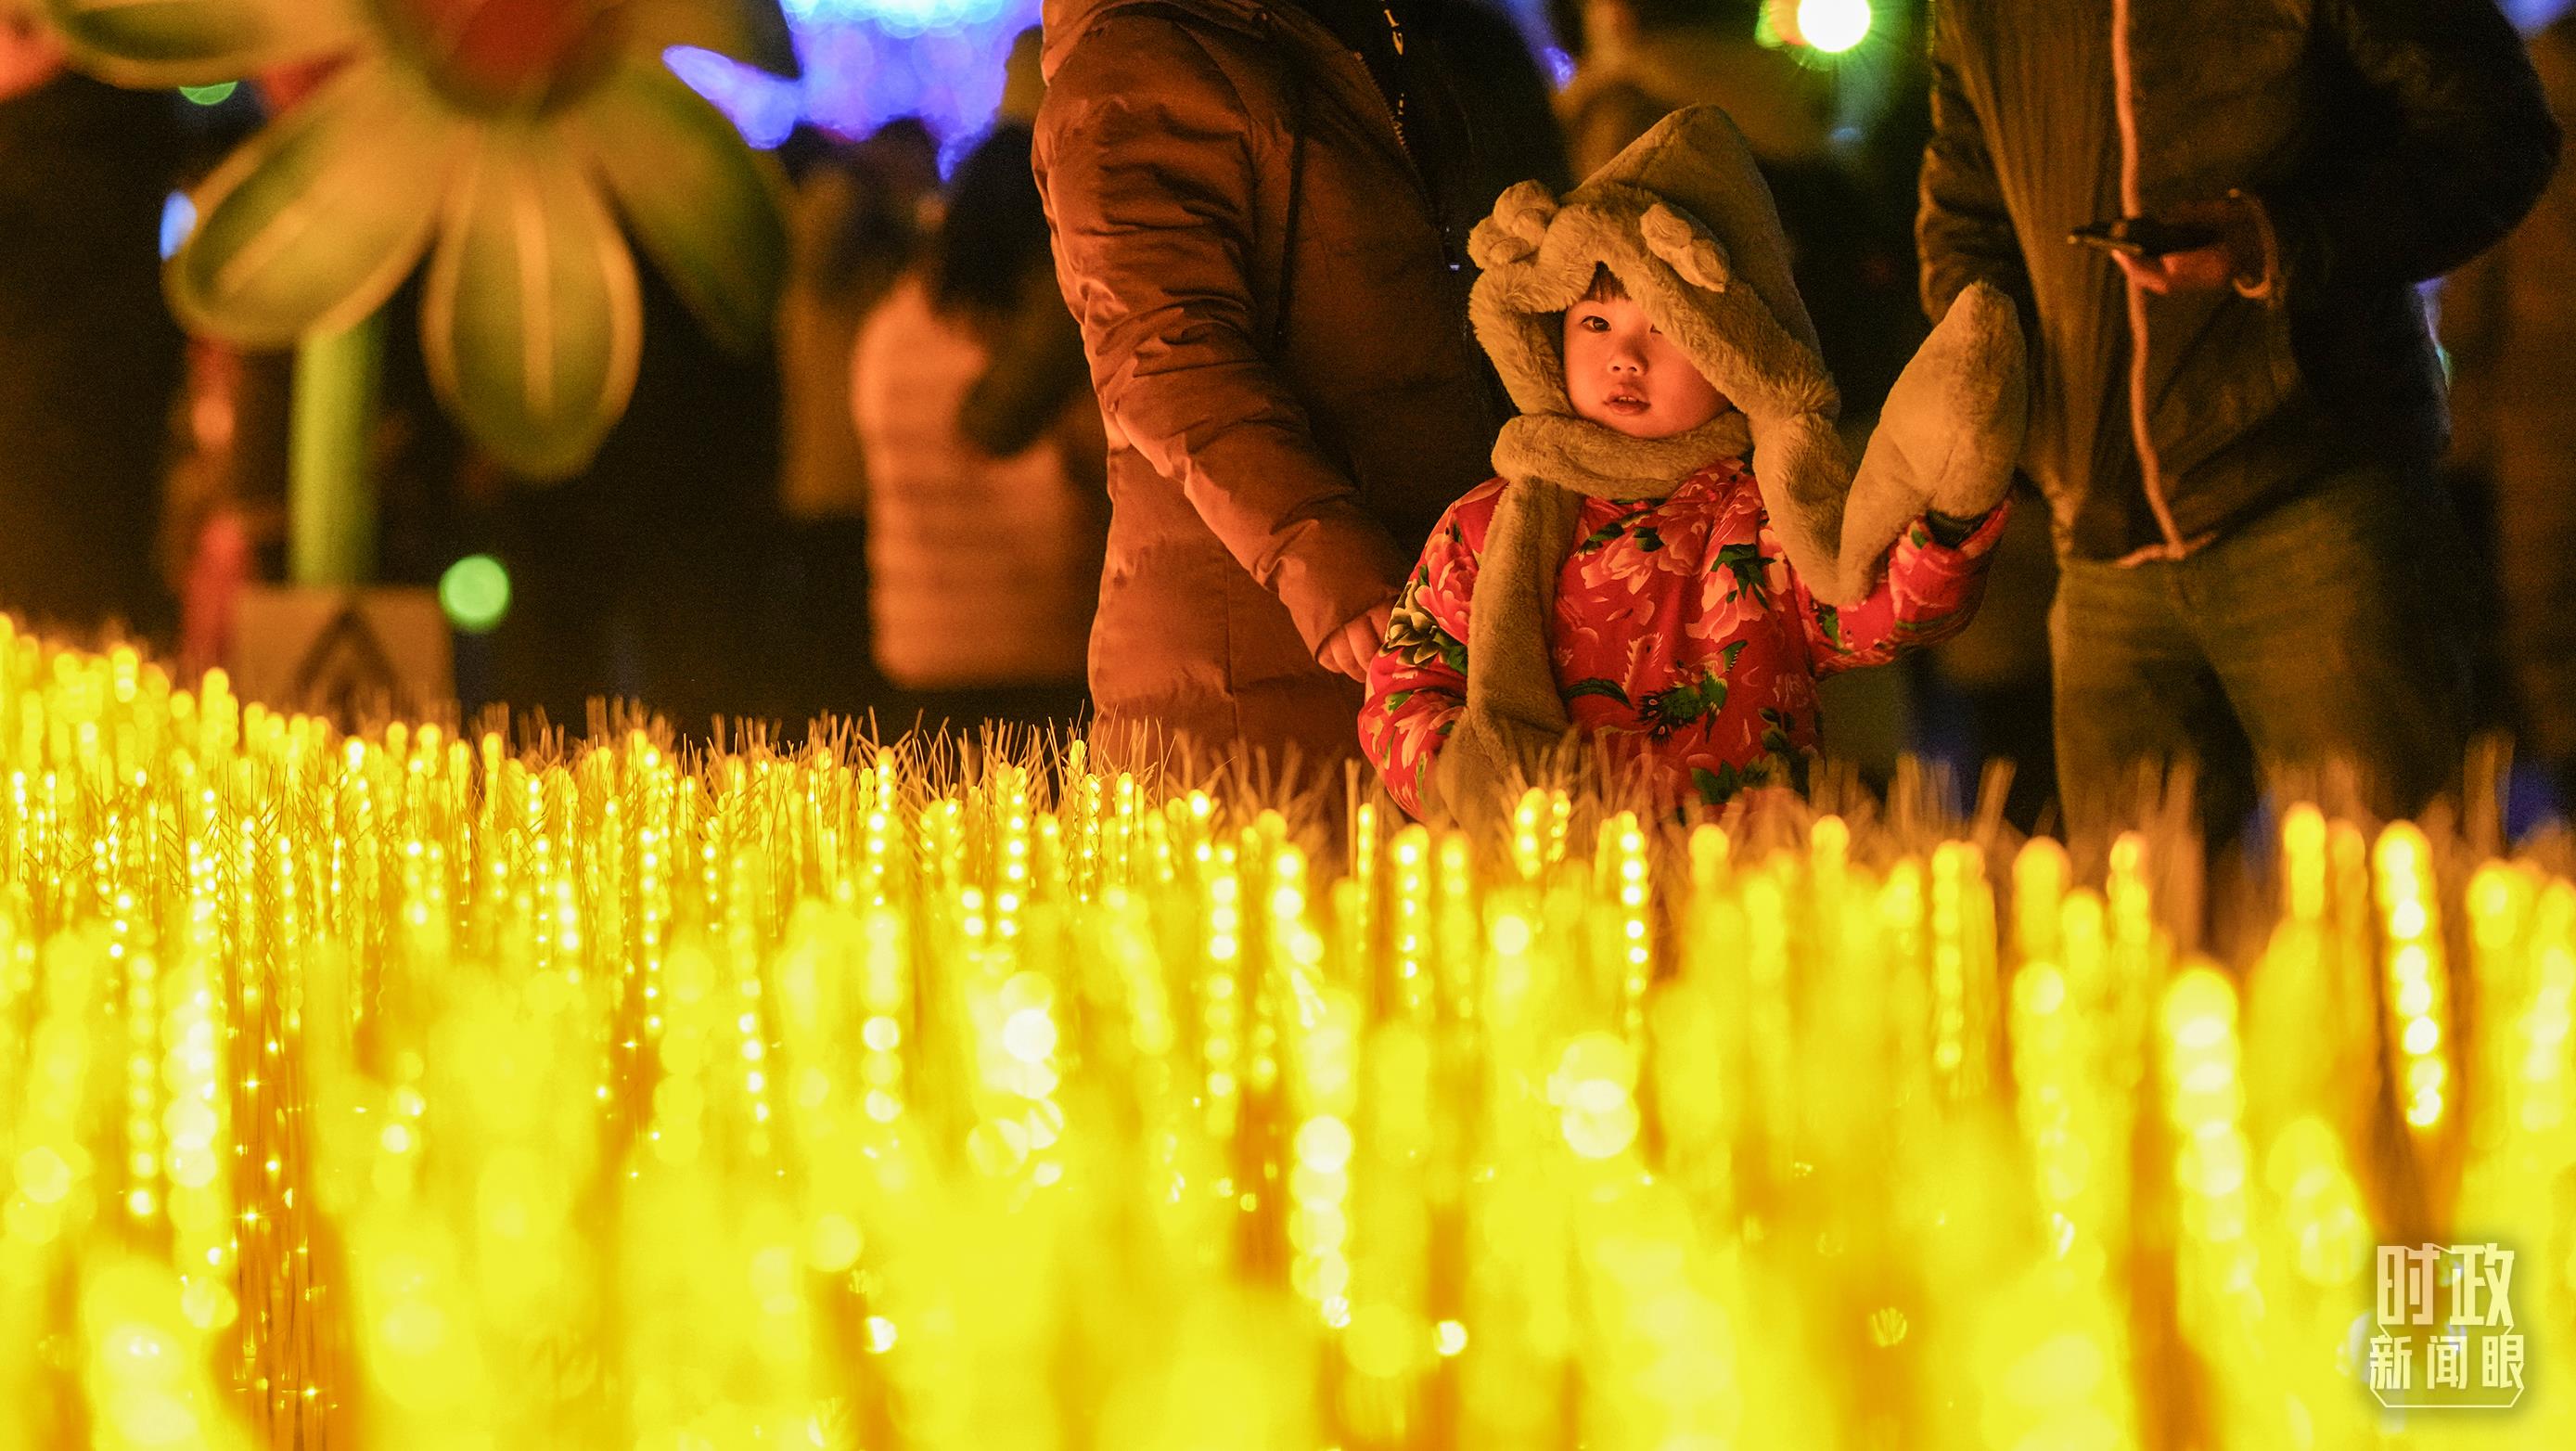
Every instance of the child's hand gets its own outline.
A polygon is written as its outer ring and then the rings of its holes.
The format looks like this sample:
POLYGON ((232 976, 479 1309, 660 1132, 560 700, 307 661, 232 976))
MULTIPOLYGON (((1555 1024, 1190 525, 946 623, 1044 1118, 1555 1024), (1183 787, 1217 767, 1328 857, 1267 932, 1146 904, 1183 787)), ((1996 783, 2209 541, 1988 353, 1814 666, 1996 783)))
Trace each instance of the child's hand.
POLYGON ((1327 669, 1360 681, 1365 681, 1369 666, 1379 651, 1391 621, 1392 601, 1386 601, 1348 622, 1324 644, 1318 656, 1318 662, 1327 669))

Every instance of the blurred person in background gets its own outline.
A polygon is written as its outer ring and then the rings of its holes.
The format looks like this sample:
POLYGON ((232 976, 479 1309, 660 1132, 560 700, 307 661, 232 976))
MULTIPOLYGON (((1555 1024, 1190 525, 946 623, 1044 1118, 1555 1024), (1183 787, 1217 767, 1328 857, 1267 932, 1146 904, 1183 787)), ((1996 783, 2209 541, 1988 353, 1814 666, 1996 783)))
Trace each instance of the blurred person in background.
POLYGON ((924 212, 935 210, 939 184, 937 140, 920 120, 893 120, 853 146, 811 126, 801 126, 780 149, 794 189, 789 201, 791 258, 776 331, 782 382, 781 500, 787 544, 781 588, 788 617, 781 642, 801 665, 790 691, 785 720, 792 727, 823 713, 857 716, 880 702, 886 691, 867 639, 867 613, 849 608, 868 594, 866 545, 869 480, 851 415, 851 367, 857 334, 923 245, 924 212))
POLYGON ((1575 173, 1591 175, 1668 113, 1692 104, 1714 104, 1726 110, 1765 169, 1824 160, 1833 118, 1832 77, 1823 68, 1809 68, 1782 47, 1762 45, 1755 36, 1764 0, 1586 0, 1558 7, 1561 46, 1578 62, 1574 77, 1558 98, 1575 173))
POLYGON ((1099 581, 1106 524, 1104 427, 1086 375, 1081 336, 1054 283, 1045 216, 1031 168, 1032 126, 1042 95, 1034 28, 1015 43, 995 127, 958 166, 925 258, 904 275, 859 332, 846 395, 868 479, 868 606, 877 668, 906 697, 889 702, 900 725, 973 727, 984 718, 1031 724, 1074 721, 1086 710, 1085 653, 1099 581))
POLYGON ((2432 472, 2446 422, 2435 354, 2415 287, 2492 245, 2527 211, 2554 161, 2558 137, 2521 42, 2489 0, 2340 0, 2193 5, 2177 0, 1994 0, 1933 10, 1933 120, 1917 224, 1925 308, 1937 319, 1967 284, 1986 280, 2021 301, 2038 379, 2023 464, 2050 500, 2062 574, 2051 618, 2057 760, 2068 827, 2089 845, 2130 818, 2142 763, 2198 762, 2203 822, 2222 834, 2242 819, 2260 774, 2349 762, 2381 815, 2415 811, 2460 765, 2464 680, 2454 607, 2465 556, 2432 472), (2125 215, 2188 230, 2163 256, 2132 256, 2070 245, 2071 230, 2125 215))
POLYGON ((1444 507, 1491 474, 1488 456, 1508 403, 1467 336, 1467 234, 1506 186, 1528 178, 1567 184, 1561 141, 1536 64, 1510 20, 1469 0, 1047 0, 1045 38, 1049 91, 1037 125, 1036 157, 1063 293, 1081 325, 1092 380, 1109 421, 1112 524, 1089 660, 1103 741, 1114 751, 1182 738, 1215 757, 1295 757, 1309 774, 1357 760, 1360 680, 1382 641, 1398 586, 1444 507))
POLYGON ((155 565, 165 421, 182 377, 183 338, 162 301, 158 247, 164 204, 184 164, 185 142, 171 95, 119 90, 64 70, 59 45, 30 22, 0 18, 0 609, 85 637, 114 626, 156 637, 174 622, 171 598, 155 565))
MULTIPOLYGON (((2454 362, 2452 465, 2483 497, 2497 560, 2503 608, 2502 642, 2521 739, 2552 778, 2562 808, 2576 809, 2576 396, 2569 373, 2576 368, 2576 170, 2561 164, 2529 217, 2496 248, 2449 277, 2440 291, 2441 334, 2454 362)), ((2531 37, 2530 53, 2560 126, 2576 125, 2576 11, 2531 37)))

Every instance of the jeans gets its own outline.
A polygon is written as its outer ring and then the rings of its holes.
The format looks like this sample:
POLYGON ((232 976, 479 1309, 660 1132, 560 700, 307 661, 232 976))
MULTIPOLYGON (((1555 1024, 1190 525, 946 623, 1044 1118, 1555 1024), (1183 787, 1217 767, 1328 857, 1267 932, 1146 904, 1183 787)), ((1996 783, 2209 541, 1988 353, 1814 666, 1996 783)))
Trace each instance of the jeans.
POLYGON ((2192 762, 2199 768, 2201 820, 2214 834, 2227 834, 2253 804, 2257 772, 2266 787, 2305 784, 2305 773, 2341 765, 2355 769, 2363 807, 2383 817, 2413 813, 2457 774, 2465 748, 2466 662, 2454 604, 2468 560, 2446 497, 2378 471, 2340 474, 2254 518, 2186 558, 2130 565, 2066 558, 2050 621, 2059 774, 2070 838, 2092 841, 2135 821, 2142 763, 2192 762))

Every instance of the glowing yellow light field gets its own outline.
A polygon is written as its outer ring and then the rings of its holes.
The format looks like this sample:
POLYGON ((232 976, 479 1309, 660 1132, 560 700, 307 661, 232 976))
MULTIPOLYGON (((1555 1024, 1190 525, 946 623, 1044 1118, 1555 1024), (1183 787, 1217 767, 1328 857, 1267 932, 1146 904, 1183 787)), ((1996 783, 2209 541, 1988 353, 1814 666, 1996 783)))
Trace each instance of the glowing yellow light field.
POLYGON ((920 748, 676 759, 634 733, 543 759, 419 727, 357 740, 171 686, 145 661, 59 652, 0 628, 0 1446, 1094 1448, 2240 1448, 2576 1445, 2576 885, 2397 826, 2374 840, 2303 810, 2287 817, 2271 945, 2234 971, 2176 959, 2154 927, 2146 846, 2126 842, 2095 890, 2047 843, 2000 860, 1961 840, 1901 853, 1886 832, 1829 817, 1765 833, 1660 835, 1535 794, 1493 857, 1369 816, 1319 827, 1125 778, 920 748), (2515 1411, 2384 1418, 2360 1379, 2378 1242, 2504 1241, 2530 1391, 2515 1411))

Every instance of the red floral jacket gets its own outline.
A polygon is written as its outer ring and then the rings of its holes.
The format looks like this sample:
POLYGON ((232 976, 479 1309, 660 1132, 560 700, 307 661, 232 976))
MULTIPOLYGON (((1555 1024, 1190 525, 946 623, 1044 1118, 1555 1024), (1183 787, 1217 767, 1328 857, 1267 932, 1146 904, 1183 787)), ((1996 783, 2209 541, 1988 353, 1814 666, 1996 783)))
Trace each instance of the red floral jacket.
MULTIPOLYGON (((1999 507, 1956 547, 1942 546, 1920 519, 1895 543, 1881 581, 1863 602, 1840 610, 1815 600, 1790 568, 1768 523, 1753 475, 1732 458, 1701 469, 1664 500, 1584 500, 1579 541, 1560 575, 1551 633, 1556 682, 1573 724, 1589 736, 1625 738, 1652 764, 1651 782, 1666 802, 1721 804, 1749 785, 1788 784, 1818 742, 1817 677, 1886 661, 1957 632, 1970 619, 1982 592, 1986 561, 2008 512, 1999 507)), ((1469 491, 1444 514, 1400 598, 1384 648, 1370 668, 1360 727, 1362 745, 1402 807, 1419 814, 1422 780, 1464 708, 1471 599, 1502 479, 1469 491)))

